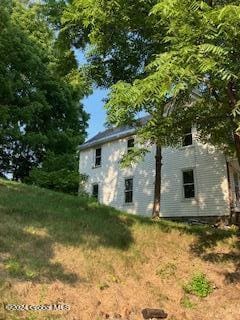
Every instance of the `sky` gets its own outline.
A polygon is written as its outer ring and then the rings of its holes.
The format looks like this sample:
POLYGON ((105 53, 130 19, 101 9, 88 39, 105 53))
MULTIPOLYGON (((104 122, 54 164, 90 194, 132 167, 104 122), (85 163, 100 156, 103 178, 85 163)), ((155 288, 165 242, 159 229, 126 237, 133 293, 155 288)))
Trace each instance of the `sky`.
POLYGON ((104 130, 104 124, 106 121, 106 113, 104 107, 104 103, 102 100, 107 97, 107 90, 99 89, 94 89, 93 94, 84 99, 83 102, 85 111, 90 114, 90 119, 88 122, 89 126, 87 130, 88 135, 87 139, 91 138, 92 137, 99 132, 104 130))
MULTIPOLYGON (((106 112, 105 112, 103 99, 107 97, 107 90, 99 89, 94 88, 92 95, 89 96, 85 98, 82 102, 83 102, 85 111, 90 114, 90 118, 88 122, 89 127, 88 125, 87 131, 88 135, 87 139, 91 138, 99 132, 104 130, 105 129, 104 124, 106 121, 106 112)), ((87 62, 85 57, 83 51, 82 51, 78 49, 74 49, 78 63, 81 65, 87 62)))

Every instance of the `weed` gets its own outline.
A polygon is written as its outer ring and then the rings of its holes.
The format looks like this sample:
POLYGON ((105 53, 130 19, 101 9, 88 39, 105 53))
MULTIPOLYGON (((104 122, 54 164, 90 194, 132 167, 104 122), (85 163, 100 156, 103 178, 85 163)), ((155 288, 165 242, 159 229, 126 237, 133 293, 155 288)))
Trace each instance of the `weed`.
POLYGON ((208 280, 205 274, 201 273, 196 273, 192 278, 187 284, 185 284, 183 288, 186 293, 194 294, 195 295, 202 298, 206 297, 211 293, 213 292, 213 287, 212 283, 208 280))

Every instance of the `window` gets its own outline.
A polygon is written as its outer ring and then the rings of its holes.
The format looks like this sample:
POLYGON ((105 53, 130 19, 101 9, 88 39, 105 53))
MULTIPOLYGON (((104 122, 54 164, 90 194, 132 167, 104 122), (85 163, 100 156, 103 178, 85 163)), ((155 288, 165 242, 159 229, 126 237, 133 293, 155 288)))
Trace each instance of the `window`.
POLYGON ((95 167, 100 166, 101 166, 101 158, 102 150, 101 148, 97 148, 95 151, 95 167))
POLYGON ((98 200, 99 192, 99 185, 97 184, 93 184, 92 187, 92 196, 98 200))
POLYGON ((240 202, 240 190, 239 181, 239 177, 238 173, 234 172, 233 176, 234 180, 235 194, 236 203, 234 204, 237 206, 239 206, 240 202))
POLYGON ((127 149, 128 153, 130 153, 134 147, 134 138, 130 138, 132 139, 128 139, 127 144, 127 149))
POLYGON ((185 130, 184 134, 183 141, 182 145, 185 146, 192 145, 192 130, 193 129, 189 128, 185 130))
POLYGON ((132 203, 133 201, 133 179, 131 178, 129 179, 125 179, 125 203, 132 203))
POLYGON ((194 173, 192 169, 184 171, 183 172, 183 182, 184 194, 184 198, 188 199, 189 198, 194 198, 195 196, 195 192, 194 177, 194 173))

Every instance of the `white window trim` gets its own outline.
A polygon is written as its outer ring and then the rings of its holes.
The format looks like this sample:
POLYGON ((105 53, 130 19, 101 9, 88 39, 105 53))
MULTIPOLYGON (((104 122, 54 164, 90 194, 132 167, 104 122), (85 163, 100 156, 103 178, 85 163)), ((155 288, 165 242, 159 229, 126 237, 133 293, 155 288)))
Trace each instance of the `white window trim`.
POLYGON ((102 167, 102 152, 103 150, 102 146, 100 146, 93 149, 93 162, 92 169, 98 168, 102 167), (96 151, 97 149, 101 149, 101 163, 100 165, 96 165, 96 151))
POLYGON ((192 140, 192 144, 184 146, 183 145, 183 140, 185 136, 190 135, 190 133, 186 134, 184 134, 182 140, 180 149, 184 149, 194 147, 194 143, 195 141, 194 137, 193 126, 191 129, 192 140))
POLYGON ((98 202, 99 201, 100 187, 100 183, 96 182, 95 182, 91 184, 91 196, 94 197, 93 194, 93 189, 94 185, 98 185, 98 197, 96 198, 98 202))
POLYGON ((182 198, 182 202, 190 202, 194 200, 197 200, 197 196, 198 192, 197 187, 196 170, 196 167, 186 167, 181 169, 181 184, 182 198), (184 189, 183 172, 188 171, 189 171, 191 170, 193 171, 194 181, 194 188, 195 196, 190 198, 185 198, 184 189))
POLYGON ((123 195, 123 205, 126 206, 133 206, 134 204, 134 176, 126 176, 122 178, 124 178, 124 182, 123 180, 124 183, 123 188, 124 186, 123 195), (131 179, 133 180, 132 195, 132 202, 125 202, 125 180, 129 180, 127 179, 131 179))

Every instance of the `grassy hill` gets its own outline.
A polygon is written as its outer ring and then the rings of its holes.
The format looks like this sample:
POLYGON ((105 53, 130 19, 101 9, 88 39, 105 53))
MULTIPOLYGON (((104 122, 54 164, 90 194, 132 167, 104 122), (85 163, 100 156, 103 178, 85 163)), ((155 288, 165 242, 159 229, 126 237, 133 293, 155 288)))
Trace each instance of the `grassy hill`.
POLYGON ((203 320, 212 319, 239 320, 240 274, 240 245, 236 229, 218 230, 207 227, 199 227, 165 221, 153 222, 149 219, 126 214, 105 206, 100 205, 90 200, 71 196, 21 184, 0 180, 0 319, 16 319, 36 320, 49 319, 85 320, 118 319, 134 320, 142 319, 141 310, 146 307, 162 308, 169 314, 168 319, 175 320, 203 320), (3 303, 37 305, 42 304, 63 303, 71 305, 71 311, 52 311, 26 312, 6 311, 3 303))

